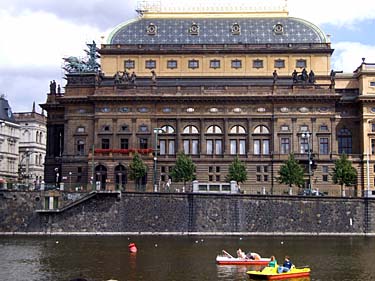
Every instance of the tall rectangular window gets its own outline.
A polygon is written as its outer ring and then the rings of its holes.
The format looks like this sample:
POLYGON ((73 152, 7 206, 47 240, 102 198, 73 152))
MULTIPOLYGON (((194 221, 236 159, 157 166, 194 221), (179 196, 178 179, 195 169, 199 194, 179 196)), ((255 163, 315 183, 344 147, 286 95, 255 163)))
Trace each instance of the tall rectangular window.
POLYGON ((222 141, 220 140, 216 140, 215 143, 215 154, 218 155, 222 154, 222 141))
POLYGON ((289 154, 290 152, 290 138, 281 138, 281 154, 289 154))
POLYGON ((166 141, 164 140, 160 140, 159 143, 159 154, 161 155, 165 155, 166 153, 166 141))
POLYGON ((123 137, 120 141, 120 148, 123 149, 128 149, 129 147, 129 143, 128 139, 123 139, 123 137))
POLYGON ((184 153, 187 155, 191 154, 190 153, 190 142, 189 140, 185 140, 183 141, 184 153))
POLYGON ((199 141, 197 140, 192 140, 192 154, 194 155, 198 155, 199 153, 199 141))
POLYGON ((375 139, 371 139, 371 154, 374 155, 375 153, 375 139))
POLYGON ((263 140, 262 143, 262 154, 265 155, 269 155, 269 147, 270 141, 268 140, 263 140))
POLYGON ((101 142, 101 148, 104 149, 109 149, 110 147, 110 140, 105 138, 103 138, 101 142))
POLYGON ((82 140, 78 140, 77 143, 77 154, 80 155, 84 155, 84 141, 82 140))
POLYGON ((308 145, 309 147, 308 140, 309 142, 308 138, 301 138, 300 143, 300 153, 308 153, 308 145))
POLYGON ((246 140, 240 140, 239 143, 239 154, 241 155, 245 155, 246 153, 246 140))
POLYGON ((206 153, 211 155, 212 153, 213 155, 213 140, 207 140, 206 145, 206 151, 207 151, 206 153))
POLYGON ((254 140, 254 154, 256 155, 260 155, 261 153, 261 147, 260 147, 261 145, 261 141, 259 140, 254 140))
POLYGON ((320 138, 319 141, 319 153, 321 154, 325 154, 325 155, 329 154, 329 142, 328 138, 320 138))
POLYGON ((170 155, 174 155, 175 153, 175 141, 173 140, 169 140, 168 143, 168 154, 170 155))
POLYGON ((230 154, 232 155, 236 155, 237 153, 237 140, 230 140, 230 154))
POLYGON ((148 147, 148 139, 146 138, 141 138, 140 141, 140 149, 147 149, 148 147))

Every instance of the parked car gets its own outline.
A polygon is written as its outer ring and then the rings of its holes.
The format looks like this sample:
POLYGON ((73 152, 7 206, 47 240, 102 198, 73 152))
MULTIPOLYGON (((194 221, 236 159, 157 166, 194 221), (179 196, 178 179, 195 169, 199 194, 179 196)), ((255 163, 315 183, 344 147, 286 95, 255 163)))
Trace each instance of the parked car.
POLYGON ((311 189, 305 189, 301 190, 298 194, 298 195, 305 196, 324 196, 324 193, 317 190, 311 189))

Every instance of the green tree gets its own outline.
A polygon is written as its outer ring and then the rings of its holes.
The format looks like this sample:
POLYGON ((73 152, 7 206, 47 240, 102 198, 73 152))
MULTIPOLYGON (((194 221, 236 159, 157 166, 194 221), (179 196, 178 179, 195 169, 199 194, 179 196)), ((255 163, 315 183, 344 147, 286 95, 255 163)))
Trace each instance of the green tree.
POLYGON ((192 160, 191 157, 186 156, 183 152, 179 152, 177 155, 176 163, 172 170, 171 174, 172 180, 176 182, 180 182, 183 181, 185 188, 185 184, 187 181, 191 181, 195 179, 194 172, 195 174, 195 165, 192 160))
POLYGON ((136 188, 140 188, 141 183, 141 179, 146 175, 147 171, 147 166, 146 166, 141 158, 138 153, 136 153, 133 158, 131 163, 129 165, 129 179, 134 180, 135 182, 136 188))
POLYGON ((236 156, 234 160, 229 167, 228 175, 226 177, 226 181, 229 182, 233 180, 237 182, 238 184, 241 183, 242 183, 247 180, 247 173, 245 164, 239 160, 238 156, 236 156))
POLYGON ((304 170, 301 166, 296 160, 294 156, 294 154, 290 154, 287 161, 285 161, 283 165, 280 167, 278 180, 280 184, 281 183, 286 184, 291 188, 293 184, 299 187, 303 186, 304 182, 304 170))
POLYGON ((343 194, 344 186, 349 186, 355 184, 357 179, 357 173, 356 169, 352 166, 352 162, 347 159, 347 155, 346 154, 342 154, 339 159, 335 161, 335 166, 333 170, 333 175, 332 179, 335 184, 339 184, 341 187, 341 194, 343 194))

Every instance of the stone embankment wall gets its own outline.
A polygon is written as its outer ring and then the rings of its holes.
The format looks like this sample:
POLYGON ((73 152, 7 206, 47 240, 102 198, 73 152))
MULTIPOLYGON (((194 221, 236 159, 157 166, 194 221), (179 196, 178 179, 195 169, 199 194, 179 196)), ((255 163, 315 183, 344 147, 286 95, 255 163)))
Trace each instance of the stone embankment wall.
POLYGON ((7 233, 78 233, 133 233, 156 234, 160 233, 171 234, 317 234, 351 234, 356 235, 375 234, 375 200, 367 198, 341 198, 319 197, 276 196, 225 195, 212 195, 180 193, 169 194, 149 193, 96 194, 92 198, 62 212, 36 213, 35 210, 43 208, 43 195, 39 192, 19 192, 1 191, 0 196, 0 232, 7 233))

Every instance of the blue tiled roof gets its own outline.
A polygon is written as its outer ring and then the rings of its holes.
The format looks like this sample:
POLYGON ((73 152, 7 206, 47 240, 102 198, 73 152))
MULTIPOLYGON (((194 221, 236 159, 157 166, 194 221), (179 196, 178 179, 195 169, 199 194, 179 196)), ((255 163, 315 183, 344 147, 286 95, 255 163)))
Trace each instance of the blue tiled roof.
POLYGON ((236 44, 240 43, 245 44, 281 44, 290 43, 294 44, 301 43, 327 43, 327 40, 323 32, 316 26, 306 21, 300 19, 287 17, 274 18, 238 18, 192 19, 150 19, 142 18, 120 25, 111 35, 109 39, 109 44, 236 44), (189 30, 194 23, 198 25, 199 29, 199 33, 195 35, 190 33, 189 30), (147 28, 152 24, 156 26, 157 30, 154 35, 147 34, 147 28), (241 30, 239 34, 232 33, 232 28, 234 24, 238 24, 241 30), (275 25, 282 25, 282 32, 275 32, 275 25))
POLYGON ((5 99, 1 97, 0 98, 0 120, 8 121, 10 122, 14 122, 16 121, 9 105, 8 101, 5 99))

